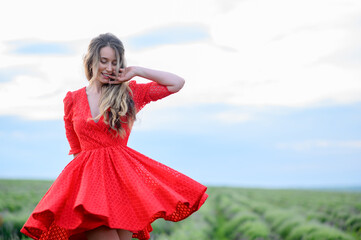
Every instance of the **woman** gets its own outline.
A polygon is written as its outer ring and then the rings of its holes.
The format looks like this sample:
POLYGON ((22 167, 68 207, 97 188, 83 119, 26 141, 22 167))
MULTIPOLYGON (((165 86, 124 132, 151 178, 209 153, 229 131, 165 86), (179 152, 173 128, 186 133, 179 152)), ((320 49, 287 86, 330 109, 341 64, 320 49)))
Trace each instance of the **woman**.
POLYGON ((149 239, 152 228, 150 224, 158 218, 173 221, 180 221, 199 209, 207 198, 206 187, 184 175, 127 147, 127 141, 137 113, 149 102, 158 100, 178 91, 184 86, 184 79, 171 73, 133 66, 125 67, 123 43, 116 37, 110 33, 100 35, 92 40, 84 60, 85 73, 90 85, 73 92, 68 92, 64 100, 64 118, 67 138, 71 148, 69 154, 74 154, 74 158, 65 168, 36 207, 21 231, 33 239, 49 239, 128 240, 132 238, 149 239), (149 83, 139 84, 130 79, 136 76, 149 79, 149 83))

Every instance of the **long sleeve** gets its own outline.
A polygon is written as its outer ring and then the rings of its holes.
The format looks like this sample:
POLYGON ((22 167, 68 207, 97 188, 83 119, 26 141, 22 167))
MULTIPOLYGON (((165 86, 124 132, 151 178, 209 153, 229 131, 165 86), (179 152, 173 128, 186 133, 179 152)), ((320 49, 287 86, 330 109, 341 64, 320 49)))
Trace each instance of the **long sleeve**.
POLYGON ((173 94, 173 92, 170 92, 166 86, 162 85, 159 84, 155 82, 143 83, 139 84, 132 80, 129 84, 133 92, 133 99, 135 103, 138 112, 139 111, 144 107, 144 106, 152 101, 156 101, 163 98, 173 94))
POLYGON ((66 136, 67 138, 71 149, 70 150, 68 154, 70 155, 75 154, 81 152, 81 148, 79 140, 77 135, 75 131, 74 132, 73 119, 73 100, 72 93, 69 91, 63 101, 64 103, 64 117, 66 136))

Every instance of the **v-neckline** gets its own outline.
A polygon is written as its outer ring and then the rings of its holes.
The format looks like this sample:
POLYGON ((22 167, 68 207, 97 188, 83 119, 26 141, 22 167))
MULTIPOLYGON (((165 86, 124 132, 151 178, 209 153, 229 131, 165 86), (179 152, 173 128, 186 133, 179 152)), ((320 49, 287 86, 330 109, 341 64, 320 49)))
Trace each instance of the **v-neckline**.
POLYGON ((96 124, 100 123, 98 122, 104 117, 102 116, 97 120, 99 121, 95 121, 94 118, 96 118, 92 116, 91 108, 90 105, 89 101, 86 87, 84 87, 84 92, 87 104, 88 114, 89 117, 90 115, 90 120, 96 124))

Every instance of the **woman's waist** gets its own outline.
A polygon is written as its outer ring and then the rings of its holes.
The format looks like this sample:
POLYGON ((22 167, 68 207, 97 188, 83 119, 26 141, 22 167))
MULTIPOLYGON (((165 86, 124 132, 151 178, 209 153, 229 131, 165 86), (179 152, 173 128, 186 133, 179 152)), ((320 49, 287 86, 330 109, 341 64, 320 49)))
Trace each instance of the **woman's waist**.
POLYGON ((81 145, 82 152, 83 151, 89 151, 100 150, 110 148, 120 148, 127 147, 127 144, 125 143, 118 143, 114 144, 100 144, 102 145, 97 144, 89 145, 90 144, 81 145))

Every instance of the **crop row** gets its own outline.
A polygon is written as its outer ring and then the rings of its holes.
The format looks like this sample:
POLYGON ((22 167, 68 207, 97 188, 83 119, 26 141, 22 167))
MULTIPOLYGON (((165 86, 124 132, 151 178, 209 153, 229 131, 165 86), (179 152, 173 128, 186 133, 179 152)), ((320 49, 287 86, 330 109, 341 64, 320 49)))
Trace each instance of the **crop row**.
MULTIPOLYGON (((175 223, 162 220, 158 220, 153 223, 154 230, 151 234, 151 240, 170 240, 191 239, 204 240, 208 239, 221 240, 234 240, 238 239, 247 240, 317 240, 321 239, 330 240, 361 240, 361 193, 324 192, 293 190, 276 190, 233 188, 212 187, 208 189, 209 198, 199 211, 183 221, 175 223)), ((34 207, 51 183, 47 182, 6 181, 0 180, 0 239, 14 240, 27 239, 18 232, 34 207)))
POLYGON ((182 222, 176 225, 172 225, 173 229, 163 234, 161 238, 154 237, 153 239, 178 239, 176 236, 178 232, 193 234, 198 230, 208 234, 198 236, 194 239, 214 239, 220 240, 243 239, 283 240, 310 239, 348 240, 361 239, 359 211, 356 205, 360 199, 360 194, 330 193, 302 191, 287 191, 227 188, 211 188, 210 197, 206 204, 198 214, 198 219, 201 215, 203 222, 196 218, 190 218, 190 222, 184 222, 186 224, 193 225, 188 229, 182 226, 182 222), (319 216, 323 209, 332 209, 331 214, 324 221, 320 221, 317 216, 319 216), (324 204, 312 206, 311 201, 316 201, 324 204), (343 224, 330 224, 335 220, 343 224), (344 213, 346 210, 348 214, 346 218, 344 213), (340 225, 347 226, 342 229, 340 225), (209 223, 204 225, 204 220, 209 223), (210 238, 205 235, 212 235, 210 238))
MULTIPOLYGON (((280 191, 259 190, 227 189, 220 189, 218 199, 218 205, 222 210, 224 216, 227 220, 227 224, 224 225, 224 232, 228 239, 283 239, 287 240, 306 239, 334 239, 343 240, 360 239, 360 226, 359 211, 353 206, 360 199, 360 195, 347 196, 352 200, 349 202, 339 202, 339 205, 333 206, 337 209, 352 209, 347 217, 342 218, 341 214, 334 214, 333 219, 343 223, 347 231, 342 230, 335 224, 329 224, 331 220, 321 222, 311 216, 311 213, 317 212, 316 208, 307 209, 304 205, 308 205, 308 195, 301 191, 287 191, 289 199, 294 197, 292 193, 299 194, 297 201, 303 200, 301 205, 293 205, 283 199, 284 191, 281 195, 274 194, 280 191), (267 194, 274 192, 268 199, 267 194)), ((308 192, 314 199, 319 193, 322 197, 324 193, 308 192)), ((335 198, 340 197, 339 193, 333 193, 335 198)), ((328 202, 324 201, 326 207, 328 202)), ((340 213, 334 210, 333 213, 340 213)), ((341 197, 345 195, 341 194, 341 197)))

